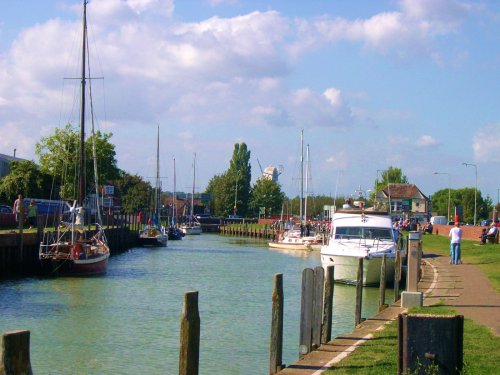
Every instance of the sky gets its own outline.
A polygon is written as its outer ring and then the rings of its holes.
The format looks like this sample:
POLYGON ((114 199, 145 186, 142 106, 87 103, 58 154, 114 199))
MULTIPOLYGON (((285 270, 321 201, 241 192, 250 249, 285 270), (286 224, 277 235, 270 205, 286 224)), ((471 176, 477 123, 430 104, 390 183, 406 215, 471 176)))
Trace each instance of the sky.
MULTIPOLYGON (((477 1, 435 0, 311 0, 92 0, 87 7, 91 76, 97 129, 111 133, 119 168, 150 180, 155 176, 157 126, 160 130, 160 172, 163 190, 173 191, 175 158, 176 191, 191 191, 196 172, 196 191, 203 191, 212 177, 227 170, 236 143, 244 142, 251 153, 252 180, 256 180, 266 166, 283 166, 279 181, 284 192, 291 197, 299 195, 301 135, 303 129, 304 160, 308 159, 307 194, 344 196, 372 188, 379 174, 390 166, 399 168, 428 197, 440 189, 473 187, 497 203, 500 186, 500 2, 492 0, 477 1)), ((82 0, 0 0, 0 153, 36 161, 35 144, 69 122, 78 124, 78 111, 74 99, 79 83, 80 65, 82 0)))

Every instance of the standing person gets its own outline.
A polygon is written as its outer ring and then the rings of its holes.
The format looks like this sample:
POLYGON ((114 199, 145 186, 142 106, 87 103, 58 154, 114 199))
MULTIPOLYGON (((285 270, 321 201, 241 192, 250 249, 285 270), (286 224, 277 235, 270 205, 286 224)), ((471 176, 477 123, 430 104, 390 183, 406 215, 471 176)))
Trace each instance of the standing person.
POLYGON ((24 205, 23 201, 22 196, 23 195, 19 194, 17 199, 14 202, 13 207, 13 211, 15 215, 15 219, 18 224, 18 228, 20 228, 20 222, 21 210, 24 209, 24 205))
POLYGON ((32 228, 37 226, 37 212, 38 214, 36 202, 32 199, 28 208, 28 221, 30 226, 29 229, 33 229, 32 228))
POLYGON ((462 235, 462 230, 458 221, 456 221, 454 227, 450 230, 449 235, 450 240, 451 238, 450 248, 450 252, 451 258, 450 263, 455 265, 458 264, 462 263, 461 261, 460 250, 460 246, 462 235))

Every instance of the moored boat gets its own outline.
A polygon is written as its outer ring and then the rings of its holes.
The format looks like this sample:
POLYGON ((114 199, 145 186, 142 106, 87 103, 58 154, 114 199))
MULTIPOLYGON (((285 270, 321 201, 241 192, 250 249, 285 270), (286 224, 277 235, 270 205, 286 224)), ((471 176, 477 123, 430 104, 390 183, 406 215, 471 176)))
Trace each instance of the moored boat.
POLYGON ((394 267, 396 252, 399 251, 394 236, 391 219, 387 212, 378 211, 371 209, 366 209, 362 207, 344 208, 333 214, 332 221, 332 228, 328 245, 321 247, 321 261, 324 268, 331 265, 335 266, 334 277, 335 281, 351 284, 356 284, 359 257, 363 259, 363 285, 377 285, 380 281, 381 264, 384 253, 386 257, 386 281, 392 281, 394 277, 394 267))
MULTIPOLYGON (((86 190, 84 173, 85 167, 85 98, 86 94, 85 89, 86 83, 89 79, 86 75, 86 65, 88 57, 86 53, 88 44, 86 14, 86 1, 84 1, 83 16, 83 36, 80 103, 81 107, 80 118, 80 135, 79 162, 77 168, 79 175, 76 191, 78 195, 70 211, 69 220, 62 222, 57 228, 56 232, 45 232, 39 248, 39 258, 43 270, 51 275, 72 276, 87 276, 100 275, 106 272, 110 251, 104 230, 100 223, 102 222, 99 201, 100 201, 97 174, 93 175, 94 181, 95 193, 85 197, 86 190), (96 223, 86 224, 85 208, 96 207, 96 223), (91 226, 95 226, 95 230, 91 231, 91 226)), ((95 147, 92 147, 93 151, 94 171, 97 171, 96 162, 95 147)), ((92 120, 92 139, 95 139, 94 129, 92 120)))

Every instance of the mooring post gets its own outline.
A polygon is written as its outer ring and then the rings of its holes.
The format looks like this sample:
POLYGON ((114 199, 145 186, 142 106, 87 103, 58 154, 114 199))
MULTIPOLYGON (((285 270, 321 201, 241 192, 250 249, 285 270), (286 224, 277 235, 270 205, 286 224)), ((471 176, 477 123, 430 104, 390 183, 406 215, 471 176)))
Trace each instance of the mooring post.
POLYGON ((30 331, 26 330, 16 330, 3 333, 1 347, 0 375, 14 375, 18 374, 29 375, 33 374, 30 361, 30 331))
POLYGON ((332 326, 333 303, 334 285, 334 266, 328 266, 327 268, 325 280, 324 297, 323 318, 321 343, 327 343, 331 340, 332 326))
POLYGON ((312 327, 313 305, 314 290, 313 286, 314 278, 314 273, 313 269, 308 268, 303 270, 302 277, 301 304, 300 324, 299 343, 299 357, 301 358, 312 350, 312 327))
POLYGON ((271 375, 275 374, 283 369, 282 358, 283 336, 283 316, 284 306, 283 283, 283 274, 274 274, 274 287, 272 297, 272 311, 271 328, 270 351, 270 363, 269 374, 271 375))
POLYGON ((324 269, 321 265, 314 268, 314 286, 313 309, 312 338, 312 345, 313 349, 317 349, 321 344, 322 329, 323 309, 324 279, 325 281, 324 269))
POLYGON ((363 275, 363 258, 360 257, 358 260, 357 278, 356 285, 356 296, 355 319, 355 326, 359 325, 360 324, 362 320, 361 316, 362 310, 362 297, 363 275))
POLYGON ((394 268, 395 266, 394 279, 394 302, 398 301, 400 297, 399 288, 400 279, 401 265, 401 256, 400 251, 396 251, 395 263, 394 268))
POLYGON ((198 375, 199 367, 200 328, 200 320, 198 308, 198 291, 191 291, 184 294, 184 303, 181 320, 180 341, 179 370, 179 375, 198 375))
POLYGON ((409 248, 407 262, 407 274, 406 291, 402 292, 401 303, 401 307, 421 307, 423 304, 423 293, 418 291, 418 283, 420 274, 421 248, 421 233, 417 231, 413 231, 409 233, 409 248))
POLYGON ((381 311, 387 308, 387 304, 385 302, 386 280, 386 254, 383 254, 383 256, 381 266, 380 278, 379 297, 379 311, 381 311))

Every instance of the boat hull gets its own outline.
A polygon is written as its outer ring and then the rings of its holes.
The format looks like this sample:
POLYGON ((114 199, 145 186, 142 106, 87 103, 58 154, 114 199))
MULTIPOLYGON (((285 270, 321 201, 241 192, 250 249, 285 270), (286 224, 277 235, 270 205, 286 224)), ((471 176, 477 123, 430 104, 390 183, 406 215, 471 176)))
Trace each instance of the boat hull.
MULTIPOLYGON (((325 269, 329 266, 334 266, 334 281, 349 284, 356 284, 357 280, 358 261, 360 258, 356 256, 337 255, 327 254, 322 254, 321 259, 322 265, 325 269)), ((379 285, 380 281, 382 260, 382 256, 377 254, 378 255, 363 257, 363 279, 362 284, 365 286, 370 286, 379 285)), ((386 282, 393 282, 395 269, 394 254, 387 254, 386 259, 386 282)))
POLYGON ((181 231, 186 235, 200 235, 202 232, 202 228, 197 226, 191 226, 185 227, 187 226, 181 226, 181 231))
POLYGON ((42 268, 45 274, 56 276, 95 276, 104 275, 107 270, 107 265, 109 257, 109 253, 83 260, 79 259, 64 259, 46 258, 40 260, 42 268))
POLYGON ((293 243, 287 242, 289 243, 281 242, 269 242, 268 245, 271 248, 281 249, 288 250, 298 250, 309 251, 320 250, 322 246, 321 244, 311 244, 297 243, 293 243))

